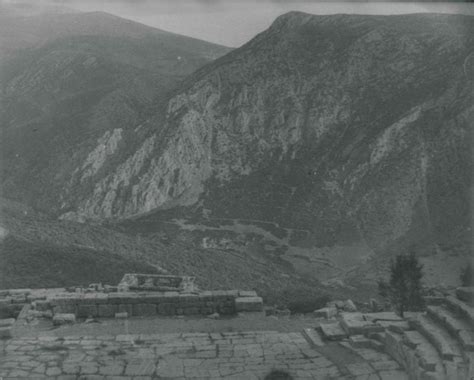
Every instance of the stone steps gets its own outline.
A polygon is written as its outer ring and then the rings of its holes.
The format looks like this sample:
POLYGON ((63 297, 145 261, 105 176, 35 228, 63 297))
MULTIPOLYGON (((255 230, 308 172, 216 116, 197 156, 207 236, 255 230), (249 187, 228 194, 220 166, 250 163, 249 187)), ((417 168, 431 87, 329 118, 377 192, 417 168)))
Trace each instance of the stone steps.
POLYGON ((433 319, 444 326, 450 333, 454 337, 458 340, 466 351, 474 351, 474 325, 473 325, 462 319, 445 307, 441 306, 427 306, 427 314, 433 319))
POLYGON ((431 345, 429 341, 418 332, 413 331, 404 331, 403 334, 388 330, 385 334, 385 352, 398 362, 410 374, 410 378, 415 379, 447 380, 445 369, 442 363, 442 360, 435 348, 431 345))
POLYGON ((446 330, 443 324, 439 324, 433 319, 426 315, 420 314, 411 322, 418 332, 422 334, 436 349, 442 359, 446 374, 448 379, 458 380, 466 379, 467 371, 468 366, 464 359, 464 353, 459 341, 446 330))
POLYGON ((452 336, 447 331, 443 329, 443 326, 436 324, 436 322, 425 315, 421 314, 411 321, 412 326, 430 341, 430 342, 438 351, 443 359, 453 361, 455 357, 462 357, 462 353, 452 336))
POLYGON ((439 378, 443 378, 445 375, 445 370, 442 361, 442 359, 434 346, 422 334, 417 331, 412 330, 403 332, 403 343, 408 347, 413 350, 420 366, 420 367, 429 372, 435 373, 439 378))
POLYGON ((471 326, 474 326, 474 308, 466 304, 462 301, 452 296, 448 296, 445 300, 447 307, 451 310, 458 315, 463 317, 467 322, 471 324, 471 326))

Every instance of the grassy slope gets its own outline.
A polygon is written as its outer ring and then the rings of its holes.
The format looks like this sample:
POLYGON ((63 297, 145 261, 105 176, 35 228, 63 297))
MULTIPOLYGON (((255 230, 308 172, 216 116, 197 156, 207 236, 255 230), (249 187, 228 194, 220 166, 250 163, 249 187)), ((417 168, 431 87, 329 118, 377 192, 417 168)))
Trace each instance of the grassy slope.
POLYGON ((110 228, 49 219, 17 203, 3 200, 0 203, 0 225, 9 232, 0 244, 0 288, 19 287, 48 287, 82 285, 99 281, 115 285, 126 272, 155 272, 162 268, 173 274, 196 276, 198 285, 203 289, 255 289, 262 295, 267 303, 290 307, 301 310, 312 310, 325 302, 326 293, 316 280, 296 276, 289 267, 265 257, 252 257, 251 253, 236 252, 196 247, 195 242, 185 233, 181 233, 177 239, 162 241, 162 235, 156 234, 143 235, 120 232, 110 228))

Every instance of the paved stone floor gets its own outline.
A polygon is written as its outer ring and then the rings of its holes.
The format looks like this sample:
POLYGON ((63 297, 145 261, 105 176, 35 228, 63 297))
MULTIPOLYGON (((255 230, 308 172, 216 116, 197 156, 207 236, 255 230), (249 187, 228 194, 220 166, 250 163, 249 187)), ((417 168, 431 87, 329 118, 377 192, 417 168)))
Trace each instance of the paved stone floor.
POLYGON ((300 332, 255 331, 249 332, 147 334, 107 336, 23 337, 0 341, 0 378, 7 379, 128 379, 241 379, 245 380, 262 379, 273 370, 287 371, 294 379, 317 379, 398 380, 407 378, 396 363, 384 354, 368 349, 353 350, 334 343, 332 355, 320 352, 310 346, 300 332), (330 361, 335 354, 339 360, 330 361), (349 359, 344 363, 345 352, 349 359))

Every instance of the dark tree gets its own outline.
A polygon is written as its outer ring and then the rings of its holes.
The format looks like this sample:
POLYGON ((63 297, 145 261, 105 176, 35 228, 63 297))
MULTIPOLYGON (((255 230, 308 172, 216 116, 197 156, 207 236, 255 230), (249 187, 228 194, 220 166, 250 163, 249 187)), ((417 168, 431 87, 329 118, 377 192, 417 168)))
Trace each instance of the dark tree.
POLYGON ((474 286, 474 269, 470 261, 466 268, 465 266, 462 270, 460 276, 460 278, 462 286, 467 287, 474 286))
POLYGON ((379 294, 390 302, 400 316, 403 317, 405 311, 418 311, 423 309, 424 303, 421 280, 423 276, 422 270, 423 266, 419 262, 414 253, 404 255, 402 254, 391 260, 390 269, 390 279, 388 283, 382 280, 378 282, 379 290, 379 294))

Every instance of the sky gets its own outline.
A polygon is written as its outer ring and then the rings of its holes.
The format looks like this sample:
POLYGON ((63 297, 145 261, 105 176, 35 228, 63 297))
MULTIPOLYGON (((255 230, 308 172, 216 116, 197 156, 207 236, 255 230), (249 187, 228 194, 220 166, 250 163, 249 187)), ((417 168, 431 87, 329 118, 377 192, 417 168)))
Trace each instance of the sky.
POLYGON ((243 44, 268 27, 277 16, 292 10, 297 10, 315 14, 358 13, 363 14, 392 14, 428 12, 474 14, 474 4, 459 2, 421 2, 417 3, 409 2, 396 3, 383 1, 375 2, 326 2, 314 0, 0 0, 0 4, 10 4, 59 5, 82 11, 104 11, 148 25, 161 29, 189 36, 232 47, 237 47, 243 44))

